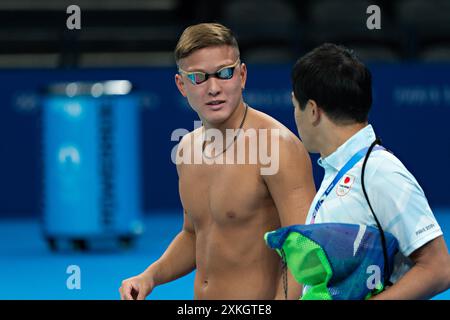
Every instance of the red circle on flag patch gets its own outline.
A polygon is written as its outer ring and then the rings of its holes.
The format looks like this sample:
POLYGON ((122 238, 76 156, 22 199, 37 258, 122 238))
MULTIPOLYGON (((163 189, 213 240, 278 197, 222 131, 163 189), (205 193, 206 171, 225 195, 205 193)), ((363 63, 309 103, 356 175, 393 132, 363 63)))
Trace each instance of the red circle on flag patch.
POLYGON ((350 178, 348 177, 346 177, 344 181, 344 184, 346 184, 350 182, 350 178))

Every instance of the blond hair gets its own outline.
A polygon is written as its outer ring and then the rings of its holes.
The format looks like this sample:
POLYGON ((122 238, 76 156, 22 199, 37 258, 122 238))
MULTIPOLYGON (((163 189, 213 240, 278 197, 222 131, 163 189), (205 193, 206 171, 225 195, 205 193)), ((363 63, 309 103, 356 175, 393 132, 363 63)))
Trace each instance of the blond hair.
POLYGON ((202 23, 187 27, 183 32, 176 46, 174 54, 175 54, 175 60, 178 66, 180 60, 188 56, 197 50, 208 47, 226 45, 230 46, 236 49, 239 57, 239 49, 238 44, 231 30, 221 24, 215 23, 202 23))

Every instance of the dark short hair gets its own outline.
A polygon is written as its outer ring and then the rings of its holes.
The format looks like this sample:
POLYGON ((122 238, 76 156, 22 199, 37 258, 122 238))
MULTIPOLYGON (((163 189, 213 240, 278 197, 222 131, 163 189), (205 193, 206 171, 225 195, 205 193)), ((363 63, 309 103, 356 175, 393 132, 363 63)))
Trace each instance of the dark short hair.
POLYGON ((371 74, 367 67, 356 57, 353 51, 341 46, 329 43, 325 43, 309 52, 298 60, 293 67, 291 77, 294 95, 299 102, 301 108, 303 111, 308 100, 314 100, 319 107, 322 108, 329 118, 334 122, 338 124, 352 122, 362 123, 368 121, 368 115, 372 102, 371 74))

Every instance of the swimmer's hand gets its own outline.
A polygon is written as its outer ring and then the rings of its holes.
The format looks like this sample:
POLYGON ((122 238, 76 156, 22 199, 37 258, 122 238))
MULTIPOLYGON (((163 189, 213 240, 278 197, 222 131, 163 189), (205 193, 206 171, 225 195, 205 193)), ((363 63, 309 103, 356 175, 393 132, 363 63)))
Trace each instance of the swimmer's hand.
POLYGON ((123 280, 120 288, 119 289, 121 300, 144 300, 150 294, 154 287, 154 282, 152 278, 148 277, 144 274, 142 274, 123 280))

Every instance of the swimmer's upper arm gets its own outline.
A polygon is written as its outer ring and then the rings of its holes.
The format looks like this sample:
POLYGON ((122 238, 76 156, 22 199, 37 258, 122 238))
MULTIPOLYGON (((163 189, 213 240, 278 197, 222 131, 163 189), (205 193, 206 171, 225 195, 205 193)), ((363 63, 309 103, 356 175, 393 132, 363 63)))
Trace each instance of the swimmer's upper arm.
POLYGON ((184 209, 183 210, 184 214, 183 215, 183 231, 190 232, 188 233, 195 234, 195 229, 188 212, 184 209))
MULTIPOLYGON (((182 230, 188 232, 192 234, 195 234, 195 229, 192 222, 188 212, 183 207, 183 225, 182 230)), ((189 142, 190 144, 190 140, 192 136, 192 132, 185 135, 184 135, 180 142, 179 143, 177 147, 187 151, 186 147, 189 142)), ((182 161, 179 153, 177 149, 176 156, 176 165, 177 173, 178 177, 180 177, 181 171, 184 165, 182 161)))
MULTIPOLYGON (((311 161, 308 153, 299 139, 290 132, 281 132, 279 140, 279 161, 278 169, 274 174, 262 176, 267 186, 279 213, 281 225, 286 226, 296 224, 304 224, 312 201, 315 195, 316 191, 313 178, 311 161)), ((273 154, 277 150, 271 150, 273 154)))
POLYGON ((177 149, 175 153, 175 161, 178 178, 180 175, 180 171, 181 169, 184 165, 182 156, 180 154, 181 151, 191 151, 186 149, 188 141, 189 141, 192 134, 193 133, 188 133, 182 137, 177 147, 177 149))

